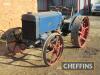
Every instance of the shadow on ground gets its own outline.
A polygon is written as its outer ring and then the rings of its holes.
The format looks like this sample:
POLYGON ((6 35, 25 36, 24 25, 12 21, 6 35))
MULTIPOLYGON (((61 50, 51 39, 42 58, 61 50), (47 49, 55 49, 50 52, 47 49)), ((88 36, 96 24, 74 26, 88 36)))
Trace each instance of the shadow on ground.
POLYGON ((41 60, 43 59, 37 59, 42 57, 30 54, 26 54, 26 55, 19 57, 12 57, 14 56, 7 57, 9 56, 5 57, 0 57, 0 60, 2 59, 4 60, 0 61, 1 65, 2 64, 11 65, 21 67, 34 68, 42 68, 40 67, 44 68, 42 67, 48 67, 46 65, 39 63, 44 61, 41 60), (24 58, 29 55, 30 56, 36 57, 34 58, 38 58, 36 59, 30 59, 24 58), (33 62, 34 62, 34 63, 33 64, 33 62))

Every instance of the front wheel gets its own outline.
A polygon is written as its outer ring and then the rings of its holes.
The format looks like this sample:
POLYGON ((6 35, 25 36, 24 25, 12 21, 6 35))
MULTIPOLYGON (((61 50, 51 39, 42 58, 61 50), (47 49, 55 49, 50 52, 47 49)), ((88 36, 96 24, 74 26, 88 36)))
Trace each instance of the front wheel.
POLYGON ((45 42, 43 48, 43 55, 44 63, 48 66, 52 65, 53 64, 61 57, 63 50, 63 40, 60 34, 56 33, 54 33, 50 35, 45 42))

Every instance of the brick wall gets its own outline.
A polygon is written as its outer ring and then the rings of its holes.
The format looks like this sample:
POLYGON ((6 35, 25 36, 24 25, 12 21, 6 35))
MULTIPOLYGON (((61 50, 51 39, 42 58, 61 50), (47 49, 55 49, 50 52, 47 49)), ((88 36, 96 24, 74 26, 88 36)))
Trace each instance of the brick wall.
POLYGON ((0 30, 4 30, 4 31, 9 29, 10 28, 18 27, 21 26, 21 15, 26 13, 29 12, 37 13, 37 0, 0 0, 0 30))

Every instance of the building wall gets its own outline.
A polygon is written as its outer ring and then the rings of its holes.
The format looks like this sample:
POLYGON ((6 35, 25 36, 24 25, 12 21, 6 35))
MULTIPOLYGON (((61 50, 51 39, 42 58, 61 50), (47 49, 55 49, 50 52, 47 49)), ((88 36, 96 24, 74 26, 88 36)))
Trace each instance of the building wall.
POLYGON ((68 7, 77 6, 77 0, 63 0, 63 5, 68 7))
POLYGON ((90 8, 90 0, 78 0, 78 12, 79 12, 84 15, 85 14, 89 14, 90 8))
POLYGON ((38 9, 39 11, 43 11, 46 10, 44 11, 48 10, 49 6, 61 6, 62 4, 62 0, 37 0, 38 2, 38 9))
POLYGON ((0 30, 4 30, 4 31, 10 28, 18 27, 21 26, 21 18, 22 14, 24 14, 28 12, 38 13, 37 12, 37 0, 0 0, 0 30))
POLYGON ((38 10, 40 11, 47 10, 47 0, 37 0, 38 2, 38 10))
POLYGON ((77 6, 77 0, 38 0, 38 9, 41 10, 47 10, 49 6, 61 6, 72 7, 73 5, 73 7, 77 6))
MULTIPOLYGON (((91 0, 38 0, 39 1, 38 4, 39 8, 40 6, 39 10, 43 9, 41 10, 48 10, 46 9, 50 6, 63 6, 71 8, 72 8, 73 6, 74 10, 79 12, 80 10, 80 13, 85 14, 83 13, 88 14, 90 11, 90 4, 91 0)), ((95 0, 92 0, 93 1, 95 0)))

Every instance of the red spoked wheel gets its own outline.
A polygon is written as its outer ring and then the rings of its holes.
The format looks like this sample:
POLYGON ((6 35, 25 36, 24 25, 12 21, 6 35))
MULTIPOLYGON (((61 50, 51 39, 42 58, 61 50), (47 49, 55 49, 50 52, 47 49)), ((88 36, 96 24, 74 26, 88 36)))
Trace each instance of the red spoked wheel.
POLYGON ((78 18, 77 16, 74 22, 72 27, 71 34, 72 44, 76 47, 81 47, 81 48, 85 46, 86 42, 89 32, 89 26, 90 26, 89 22, 89 18, 84 16, 79 16, 78 18))
POLYGON ((45 42, 43 48, 43 55, 44 63, 48 66, 52 65, 53 64, 61 57, 63 50, 63 40, 60 34, 56 33, 54 33, 50 35, 45 42))

